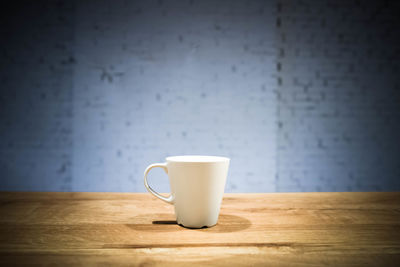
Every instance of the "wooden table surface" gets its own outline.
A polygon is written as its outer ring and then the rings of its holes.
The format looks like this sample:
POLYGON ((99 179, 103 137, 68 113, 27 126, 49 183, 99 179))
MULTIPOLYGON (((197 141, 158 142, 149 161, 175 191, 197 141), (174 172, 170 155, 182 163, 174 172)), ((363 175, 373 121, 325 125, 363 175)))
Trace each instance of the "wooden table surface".
POLYGON ((256 265, 265 266, 302 266, 306 265, 361 266, 371 265, 382 266, 400 266, 400 193, 285 193, 263 194, 224 194, 218 225, 211 228, 193 230, 176 225, 172 206, 158 200, 148 194, 108 193, 19 193, 1 192, 0 197, 0 265, 20 264, 89 265, 191 266, 194 262, 199 265, 234 266, 256 265))

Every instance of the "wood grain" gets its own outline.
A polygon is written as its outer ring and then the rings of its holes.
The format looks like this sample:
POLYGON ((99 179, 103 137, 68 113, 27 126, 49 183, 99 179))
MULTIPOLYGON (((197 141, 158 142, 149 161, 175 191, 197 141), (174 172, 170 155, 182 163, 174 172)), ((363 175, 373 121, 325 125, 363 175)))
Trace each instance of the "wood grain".
POLYGON ((176 225, 172 206, 155 199, 148 194, 102 193, 21 193, 1 192, 0 197, 0 264, 5 265, 15 264, 96 265, 146 265, 178 266, 191 264, 225 266, 268 265, 277 266, 330 265, 353 266, 378 265, 398 265, 400 260, 400 192, 376 193, 297 193, 275 194, 225 194, 218 224, 211 228, 193 230, 176 225))

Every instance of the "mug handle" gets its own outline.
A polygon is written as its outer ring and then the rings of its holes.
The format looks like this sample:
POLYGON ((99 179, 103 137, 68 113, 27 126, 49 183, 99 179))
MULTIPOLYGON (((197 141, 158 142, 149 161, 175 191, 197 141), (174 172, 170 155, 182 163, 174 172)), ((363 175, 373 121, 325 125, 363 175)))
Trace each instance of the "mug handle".
POLYGON ((149 185, 147 181, 147 176, 149 172, 152 168, 158 167, 163 168, 166 173, 168 174, 167 163, 154 163, 156 164, 152 164, 147 167, 144 173, 144 183, 147 190, 156 197, 167 203, 172 204, 174 203, 174 199, 172 195, 171 193, 168 197, 165 197, 161 195, 152 189, 149 185))

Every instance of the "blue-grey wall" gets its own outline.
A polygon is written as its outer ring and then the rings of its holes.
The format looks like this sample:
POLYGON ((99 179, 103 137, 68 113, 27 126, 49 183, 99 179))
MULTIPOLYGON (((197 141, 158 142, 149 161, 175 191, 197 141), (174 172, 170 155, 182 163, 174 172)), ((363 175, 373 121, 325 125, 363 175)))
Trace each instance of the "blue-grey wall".
MULTIPOLYGON (((400 59, 399 4, 392 2, 370 1, 189 1, 29 1, 3 7, 0 53, 0 190, 71 191, 144 191, 142 172, 149 163, 162 162, 167 155, 194 154, 224 155, 232 158, 226 192, 323 191, 367 191, 400 190, 400 100, 399 65, 400 59)), ((161 170, 153 170, 150 181, 158 191, 169 191, 168 180, 161 170)))
POLYGON ((277 64, 278 76, 278 100, 277 120, 278 124, 277 163, 277 178, 276 185, 278 191, 363 191, 400 190, 400 10, 400 1, 278 1, 276 22, 277 26, 277 47, 279 47, 277 64))

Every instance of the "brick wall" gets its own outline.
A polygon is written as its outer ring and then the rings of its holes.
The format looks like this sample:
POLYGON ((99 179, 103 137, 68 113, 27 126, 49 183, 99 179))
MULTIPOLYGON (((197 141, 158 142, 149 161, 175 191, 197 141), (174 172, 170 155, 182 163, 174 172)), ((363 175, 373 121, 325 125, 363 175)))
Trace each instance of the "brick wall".
POLYGON ((75 61, 72 48, 73 38, 73 4, 69 2, 41 1, 42 2, 26 1, 17 6, 7 3, 2 3, 0 56, 0 190, 71 190, 72 128, 72 92, 73 70, 75 61))
MULTIPOLYGON (((112 4, 108 1, 96 2, 94 9, 91 1, 77 6, 75 48, 77 61, 74 86, 74 148, 73 169, 72 189, 127 191, 144 191, 142 174, 147 165, 156 162, 163 162, 167 155, 194 154, 224 155, 233 158, 226 191, 275 191, 275 104, 273 92, 275 84, 273 63, 275 59, 274 42, 273 3, 236 1, 117 1, 112 4)), ((161 191, 169 191, 168 180, 162 170, 154 171, 151 176, 153 186, 161 191)))
POLYGON ((292 1, 278 0, 276 22, 279 59, 277 63, 278 104, 277 121, 278 138, 277 149, 277 191, 360 191, 399 190, 400 163, 399 126, 400 117, 399 68, 400 59, 399 4, 393 1, 292 1))
MULTIPOLYGON (((1 18, 4 42, 0 42, 0 160, 1 190, 114 191, 144 191, 142 172, 148 164, 162 161, 167 155, 190 154, 214 154, 232 157, 226 192, 400 190, 399 101, 399 8, 396 2, 364 1, 187 1, 42 1, 4 8, 8 15, 1 18)), ((157 190, 169 191, 168 180, 162 170, 155 170, 150 177, 157 190)))
MULTIPOLYGON (((36 6, 32 11, 27 6, 15 21, 19 28, 11 30, 14 35, 25 34, 22 38, 6 43, 2 50, 7 54, 21 39, 33 48, 28 54, 33 64, 26 65, 23 48, 18 48, 13 56, 16 69, 9 69, 3 57, 4 74, 16 86, 21 98, 14 104, 2 108, 3 129, 2 133, 1 172, 8 180, 0 185, 3 190, 66 190, 89 191, 144 191, 142 173, 148 164, 162 160, 168 155, 191 154, 212 154, 229 156, 233 159, 226 191, 275 191, 275 117, 276 107, 273 92, 275 81, 273 74, 275 58, 274 41, 274 2, 249 1, 86 1, 70 4, 74 10, 66 10, 62 2, 36 6), (69 23, 58 21, 57 12, 68 12, 69 23), (22 67, 36 75, 29 79, 18 70, 22 67), (8 121, 18 124, 31 125, 32 129, 8 125, 8 121), (41 138, 47 146, 31 147, 41 138), (30 36, 36 32, 46 37, 38 40, 30 36), (51 98, 55 92, 63 92, 59 99, 51 98), (38 82, 42 88, 35 90, 30 87, 38 82), (7 147, 9 142, 16 143, 20 148, 7 147), (46 55, 45 64, 39 65, 42 55, 46 55), (28 95, 32 97, 29 103, 22 102, 28 95), (49 105, 43 105, 42 94, 46 100, 49 105)), ((168 191, 168 180, 162 171, 152 172, 152 182, 159 191, 168 191)), ((3 103, 12 100, 12 86, 3 83, 3 103)))

